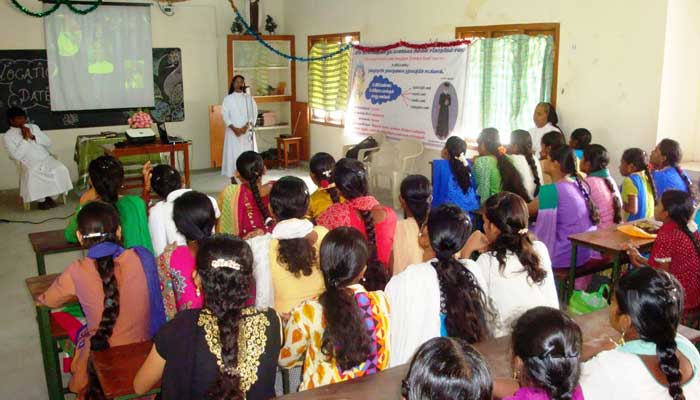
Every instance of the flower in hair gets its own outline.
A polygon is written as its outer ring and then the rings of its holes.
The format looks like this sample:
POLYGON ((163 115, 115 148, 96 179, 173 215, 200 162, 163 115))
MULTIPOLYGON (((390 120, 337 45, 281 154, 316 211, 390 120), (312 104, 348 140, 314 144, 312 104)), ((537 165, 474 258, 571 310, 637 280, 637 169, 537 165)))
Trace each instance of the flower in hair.
POLYGON ((499 146, 497 150, 498 154, 501 156, 505 155, 506 153, 506 148, 503 146, 499 146))
POLYGON ((320 181, 320 187, 323 189, 327 189, 330 184, 328 180, 326 179, 324 179, 320 181))
POLYGON ((332 172, 329 168, 329 170, 326 170, 321 173, 323 176, 330 179, 331 177, 332 172))
POLYGON ((523 228, 518 231, 519 236, 520 235, 526 235, 528 233, 528 229, 527 228, 523 228))
POLYGON ((456 157, 454 158, 456 159, 462 163, 465 167, 468 166, 468 160, 466 156, 466 152, 462 152, 456 157))
POLYGON ((212 267, 216 269, 221 268, 228 268, 236 270, 240 270, 241 266, 240 264, 233 260, 217 259, 213 261, 212 260, 211 267, 212 267))

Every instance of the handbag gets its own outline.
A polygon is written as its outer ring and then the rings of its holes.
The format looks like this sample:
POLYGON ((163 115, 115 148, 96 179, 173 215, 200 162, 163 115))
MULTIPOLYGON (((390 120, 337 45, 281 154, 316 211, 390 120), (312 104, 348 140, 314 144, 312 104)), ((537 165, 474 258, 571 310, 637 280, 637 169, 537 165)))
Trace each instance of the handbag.
MULTIPOLYGON (((359 143, 355 145, 347 151, 346 156, 347 158, 358 159, 360 149, 361 150, 371 148, 375 148, 379 146, 377 142, 372 136, 366 138, 359 143)), ((364 160, 359 160, 362 161, 364 160)))

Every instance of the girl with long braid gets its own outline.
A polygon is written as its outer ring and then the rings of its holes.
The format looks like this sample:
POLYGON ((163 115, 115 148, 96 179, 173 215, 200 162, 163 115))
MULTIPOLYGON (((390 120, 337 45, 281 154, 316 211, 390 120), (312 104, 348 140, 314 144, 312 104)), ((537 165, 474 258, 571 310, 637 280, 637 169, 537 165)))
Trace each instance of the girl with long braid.
POLYGON ((406 218, 397 222, 392 254, 392 275, 396 275, 409 266, 423 261, 423 252, 418 243, 420 233, 427 220, 431 207, 431 182, 423 175, 409 175, 401 182, 399 199, 406 218))
POLYGON ((636 148, 631 148, 624 151, 622 155, 619 170, 624 177, 621 193, 623 204, 623 208, 626 221, 634 221, 642 219, 651 219, 654 214, 655 199, 657 198, 654 182, 648 166, 648 158, 646 154, 642 149, 636 148))
POLYGON ((616 184, 612 178, 608 169, 609 159, 607 150, 602 145, 596 144, 591 144, 583 149, 583 156, 580 160, 579 164, 582 172, 587 174, 585 181, 590 189, 590 195, 600 214, 600 221, 598 224, 598 229, 606 228, 622 222, 622 200, 616 184))
POLYGON ((332 179, 332 172, 336 162, 334 158, 329 154, 324 152, 320 152, 313 155, 309 162, 310 176, 313 182, 318 188, 310 197, 310 201, 308 215, 313 221, 333 204, 344 201, 337 188, 336 188, 332 179))
POLYGON ((150 353, 135 377, 134 389, 137 394, 146 393, 160 381, 162 400, 180 399, 255 400, 269 399, 275 396, 274 383, 281 340, 281 321, 273 309, 246 306, 253 281, 253 254, 249 245, 241 239, 225 234, 219 234, 200 240, 193 281, 203 297, 202 309, 182 310, 157 333, 150 353))
POLYGON ((85 205, 79 212, 77 218, 78 229, 76 234, 81 245, 87 249, 87 257, 73 262, 37 300, 41 303, 52 308, 59 307, 74 297, 78 298, 87 321, 86 325, 70 335, 77 346, 71 368, 72 376, 68 388, 80 398, 101 398, 101 388, 89 364, 90 352, 104 350, 110 347, 145 341, 150 339, 165 321, 157 273, 152 254, 144 247, 125 249, 120 245, 122 232, 117 212, 112 205, 99 201, 94 201, 85 205))
POLYGON ((700 399, 700 353, 688 339, 678 333, 683 307, 683 288, 672 275, 662 270, 643 267, 632 270, 619 279, 615 288, 610 308, 610 323, 620 334, 617 347, 612 350, 603 351, 583 365, 581 383, 585 400, 625 400, 629 399, 642 400, 696 400, 700 399))
POLYGON ((543 183, 543 177, 540 163, 535 158, 532 139, 530 133, 524 130, 516 130, 511 133, 510 144, 508 147, 508 152, 510 160, 516 169, 520 173, 524 186, 531 200, 536 198, 543 183))
MULTIPOLYGON (((542 186, 538 198, 533 203, 537 205, 538 211, 537 218, 534 230, 535 236, 546 245, 552 260, 552 268, 558 268, 571 267, 571 243, 567 237, 573 234, 594 230, 600 219, 597 209, 591 198, 590 190, 576 169, 576 158, 573 149, 567 146, 560 146, 549 151, 549 161, 543 164, 546 173, 552 177, 554 183, 542 186)), ((579 248, 577 255, 577 266, 586 263, 593 255, 590 249, 579 248)))
POLYGON ((475 263, 463 256, 477 249, 473 240, 468 241, 471 231, 471 223, 465 212, 456 206, 447 204, 432 210, 418 240, 423 249, 425 262, 409 266, 401 273, 393 277, 385 289, 392 307, 390 315, 391 335, 391 366, 400 365, 408 361, 421 344, 434 337, 456 337, 471 343, 477 343, 491 337, 491 328, 496 320, 485 289, 485 281, 475 263))
POLYGON ((363 164, 356 160, 345 158, 337 162, 333 171, 332 178, 340 192, 346 200, 344 203, 337 203, 328 208, 317 220, 317 224, 326 227, 329 231, 342 226, 350 226, 360 231, 367 238, 370 255, 364 279, 362 283, 369 290, 383 290, 389 278, 390 261, 397 219, 395 212, 389 207, 383 206, 372 196, 368 192, 368 180, 367 173, 363 164))
POLYGON ((700 201, 697 186, 693 184, 688 175, 680 166, 682 159, 682 151, 680 145, 677 141, 670 139, 662 139, 650 154, 650 161, 653 167, 652 174, 656 191, 657 198, 660 198, 666 190, 679 190, 688 192, 696 203, 700 201))
POLYGON ((238 184, 233 184, 229 186, 219 195, 218 202, 221 215, 218 226, 218 232, 227 233, 246 239, 271 232, 274 227, 274 222, 269 210, 269 194, 274 182, 262 183, 262 178, 267 172, 260 154, 253 151, 246 151, 239 156, 236 161, 236 177, 242 182, 238 184))
POLYGON ((482 131, 477 139, 479 154, 474 163, 474 174, 477 185, 477 191, 482 207, 488 198, 502 191, 508 191, 520 195, 527 203, 532 200, 523 183, 523 178, 510 160, 506 153, 506 148, 501 145, 498 129, 493 128, 487 128, 482 131))
POLYGON ((671 273, 683 286, 685 294, 685 311, 689 311, 700 307, 700 233, 691 231, 688 226, 691 221, 694 209, 692 199, 687 192, 676 190, 667 190, 661 197, 660 201, 655 210, 655 219, 664 223, 658 232, 648 259, 642 257, 637 249, 631 248, 628 253, 633 264, 638 265, 648 265, 671 273))
POLYGON ((477 191, 477 187, 474 175, 472 171, 472 162, 467 157, 467 145, 464 140, 456 136, 451 136, 446 142, 441 154, 441 159, 432 161, 432 175, 433 193, 432 206, 437 207, 446 203, 456 204, 472 216, 480 207, 477 191))

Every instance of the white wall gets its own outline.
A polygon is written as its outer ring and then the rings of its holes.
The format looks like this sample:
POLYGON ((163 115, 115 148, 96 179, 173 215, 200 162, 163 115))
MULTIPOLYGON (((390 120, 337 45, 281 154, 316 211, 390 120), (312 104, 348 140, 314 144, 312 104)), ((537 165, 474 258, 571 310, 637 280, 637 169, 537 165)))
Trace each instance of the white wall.
POLYGON ((696 51, 700 38, 700 26, 697 22, 700 18, 700 3, 696 0, 669 0, 666 29, 665 46, 657 140, 668 137, 677 140, 682 144, 685 160, 700 160, 700 120, 698 116, 700 109, 700 53, 696 51))
MULTIPOLYGON (((399 40, 420 41, 453 39, 456 26, 546 22, 559 22, 561 26, 558 96, 558 108, 562 127, 567 133, 578 127, 587 127, 592 131, 595 140, 607 146, 615 159, 613 169, 617 168, 617 159, 625 148, 634 145, 650 150, 656 139, 656 134, 665 34, 667 0, 645 1, 643 8, 637 0, 593 0, 585 2, 574 0, 442 0, 438 1, 402 0, 357 0, 342 2, 319 0, 295 0, 285 4, 285 31, 297 36, 297 54, 306 54, 306 35, 360 31, 362 44, 382 44, 399 40)), ((339 156, 342 144, 349 142, 340 129, 311 124, 311 152, 326 151, 339 156)), ((297 96, 300 102, 307 99, 306 68, 297 68, 297 96)), ((421 161, 422 173, 428 173, 428 160, 437 156, 437 152, 430 152, 421 161)))
MULTIPOLYGON (((193 140, 191 156, 193 169, 210 168, 208 105, 219 103, 227 91, 226 35, 235 16, 227 0, 190 0, 174 5, 175 15, 171 17, 164 16, 156 7, 151 7, 153 47, 178 47, 182 49, 185 105, 185 121, 168 124, 169 134, 180 136, 193 140)), ((20 13, 7 1, 0 1, 0 50, 45 48, 43 21, 20 13)), ((76 135, 93 134, 109 130, 124 131, 124 126, 47 131, 53 142, 52 150, 69 169, 74 180, 78 177, 73 157, 76 135)), ((10 171, 0 175, 0 189, 17 188, 18 180, 14 165, 9 159, 4 148, 0 147, 0 170, 10 171)), ((268 0, 264 2, 261 15, 270 14, 283 26, 282 0, 268 0)), ((23 4, 35 10, 42 9, 38 1, 22 0, 23 4)))

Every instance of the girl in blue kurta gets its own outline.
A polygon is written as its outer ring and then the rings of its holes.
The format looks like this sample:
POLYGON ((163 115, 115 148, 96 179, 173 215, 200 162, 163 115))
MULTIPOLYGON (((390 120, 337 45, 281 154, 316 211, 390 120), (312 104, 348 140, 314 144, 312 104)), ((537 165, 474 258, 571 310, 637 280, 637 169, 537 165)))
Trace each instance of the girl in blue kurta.
POLYGON ((451 203, 457 205, 468 213, 473 222, 473 213, 480 208, 480 203, 476 191, 476 186, 472 172, 472 163, 466 157, 467 146, 465 141, 458 137, 452 136, 447 141, 442 151, 441 155, 442 159, 433 161, 433 197, 432 206, 437 207, 446 203, 451 203))
POLYGON ((622 156, 620 166, 620 173, 625 177, 623 181, 621 192, 626 221, 633 221, 653 218, 656 194, 653 180, 648 167, 648 160, 645 152, 638 148, 630 148, 625 151, 622 156))
POLYGON ((652 174, 658 200, 666 190, 678 190, 690 193, 694 200, 697 204, 697 187, 693 184, 688 175, 680 166, 682 159, 682 151, 678 142, 671 139, 662 139, 651 153, 650 159, 653 169, 652 174))

